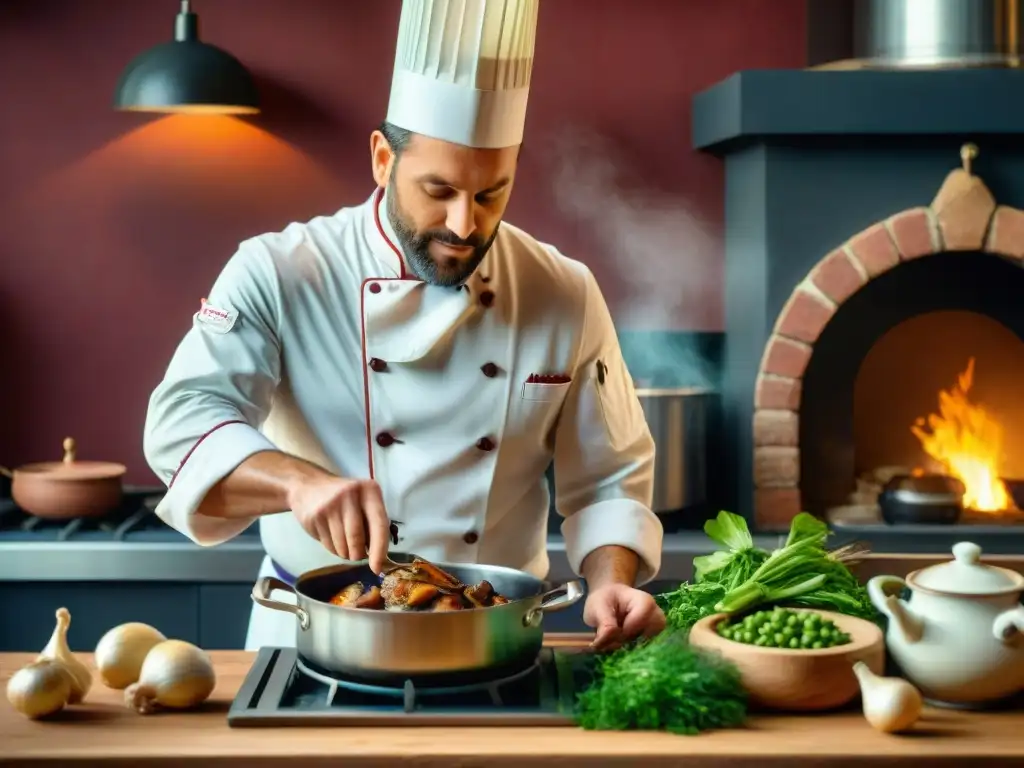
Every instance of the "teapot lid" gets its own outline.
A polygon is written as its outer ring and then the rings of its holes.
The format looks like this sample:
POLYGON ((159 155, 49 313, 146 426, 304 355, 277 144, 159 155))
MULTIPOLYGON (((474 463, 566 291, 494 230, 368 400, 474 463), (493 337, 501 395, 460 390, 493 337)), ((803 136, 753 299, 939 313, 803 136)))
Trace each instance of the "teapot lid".
POLYGON ((982 549, 972 542, 959 542, 952 547, 954 560, 925 568, 915 573, 909 580, 913 586, 948 594, 969 595, 985 595, 1024 590, 1024 576, 1010 570, 980 563, 982 549))

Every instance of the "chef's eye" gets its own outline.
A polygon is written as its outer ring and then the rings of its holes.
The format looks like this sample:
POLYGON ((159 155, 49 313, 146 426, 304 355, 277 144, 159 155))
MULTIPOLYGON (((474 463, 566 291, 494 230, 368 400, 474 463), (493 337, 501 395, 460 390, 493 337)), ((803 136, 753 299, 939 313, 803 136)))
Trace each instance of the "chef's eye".
POLYGON ((481 194, 476 196, 475 199, 478 204, 483 205, 489 205, 495 203, 500 196, 500 192, 495 192, 497 193, 481 194))
POLYGON ((454 190, 450 187, 438 185, 427 185, 425 188, 427 195, 433 199, 440 200, 449 199, 454 194, 454 190))

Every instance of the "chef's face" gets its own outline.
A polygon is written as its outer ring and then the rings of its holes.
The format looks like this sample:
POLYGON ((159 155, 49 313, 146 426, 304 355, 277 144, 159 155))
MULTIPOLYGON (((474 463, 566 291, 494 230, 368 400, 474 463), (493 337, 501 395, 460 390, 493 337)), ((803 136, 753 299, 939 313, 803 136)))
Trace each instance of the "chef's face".
POLYGON ((387 214, 405 255, 410 271, 428 283, 444 286, 460 285, 473 273, 494 241, 512 189, 519 147, 500 149, 475 149, 414 134, 396 157, 382 134, 376 131, 370 141, 377 184, 386 188, 387 214))

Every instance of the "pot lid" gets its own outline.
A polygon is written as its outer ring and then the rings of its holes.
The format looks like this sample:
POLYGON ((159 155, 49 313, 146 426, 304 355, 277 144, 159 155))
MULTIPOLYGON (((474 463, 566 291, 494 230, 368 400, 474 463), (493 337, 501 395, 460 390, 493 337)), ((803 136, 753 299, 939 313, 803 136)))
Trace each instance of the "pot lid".
POLYGON ((17 468, 15 471, 20 474, 45 474, 47 479, 58 480, 93 480, 114 478, 126 474, 126 467, 120 463, 93 461, 76 461, 76 444, 73 438, 67 437, 63 442, 64 455, 61 461, 31 463, 17 468))
POLYGON ((972 542, 959 542, 952 547, 954 560, 922 569, 913 576, 911 585, 949 594, 970 595, 984 595, 1024 589, 1024 576, 1007 569, 986 565, 980 562, 982 549, 972 542))

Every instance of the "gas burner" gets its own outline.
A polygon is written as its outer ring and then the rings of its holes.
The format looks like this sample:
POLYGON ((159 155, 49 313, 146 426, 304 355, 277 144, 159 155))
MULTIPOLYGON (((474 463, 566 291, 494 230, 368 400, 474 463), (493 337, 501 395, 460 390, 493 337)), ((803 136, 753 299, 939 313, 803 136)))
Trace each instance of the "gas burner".
POLYGON ((402 699, 404 712, 409 713, 415 711, 420 700, 427 697, 452 696, 467 694, 486 693, 494 706, 499 707, 504 705, 501 693, 502 688, 535 674, 540 668, 539 660, 517 673, 471 684, 443 686, 417 686, 412 679, 407 679, 399 686, 375 685, 325 675, 311 668, 299 657, 296 661, 296 670, 327 686, 325 703, 329 706, 334 702, 339 688, 362 694, 402 699))
POLYGON ((320 726, 375 726, 401 723, 412 726, 539 726, 572 725, 577 692, 592 679, 594 665, 583 641, 579 647, 544 648, 531 666, 489 680, 470 682, 439 678, 434 682, 395 681, 395 685, 341 679, 300 659, 295 648, 261 648, 228 713, 228 725, 235 727, 320 726))
POLYGON ((164 525, 155 515, 154 511, 164 492, 163 488, 125 486, 121 505, 106 515, 90 518, 51 519, 34 516, 22 510, 10 499, 0 500, 0 532, 31 534, 60 541, 67 541, 87 536, 122 542, 128 534, 164 525))

